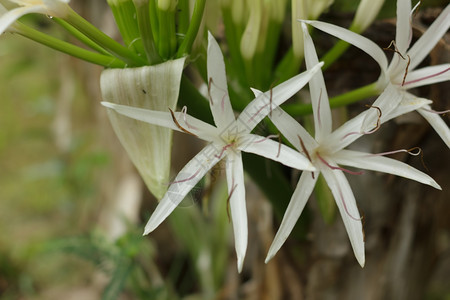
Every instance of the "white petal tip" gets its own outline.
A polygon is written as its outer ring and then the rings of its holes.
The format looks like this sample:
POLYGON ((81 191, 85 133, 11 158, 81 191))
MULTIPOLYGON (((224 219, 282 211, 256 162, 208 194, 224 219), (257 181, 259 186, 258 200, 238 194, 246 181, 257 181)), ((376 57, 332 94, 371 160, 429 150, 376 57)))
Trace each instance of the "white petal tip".
POLYGON ((362 254, 358 255, 355 254, 356 258, 358 262, 362 269, 363 267, 364 269, 365 263, 365 256, 364 251, 362 254))
POLYGON ((433 180, 430 184, 431 186, 439 190, 442 190, 441 186, 437 183, 434 181, 433 180))
POLYGON ((148 223, 145 227, 143 236, 144 235, 147 235, 156 229, 156 227, 152 224, 154 226, 149 226, 149 224, 148 223))
POLYGON ((114 109, 114 104, 109 102, 102 101, 101 104, 102 105, 106 107, 114 109))
POLYGON ((268 254, 265 260, 265 264, 267 264, 273 257, 273 255, 270 255, 268 254))
POLYGON ((238 273, 241 273, 243 268, 243 259, 238 258, 237 263, 238 273))
POLYGON ((309 20, 298 19, 296 20, 302 23, 310 24, 313 22, 309 20))
POLYGON ((208 40, 213 39, 214 39, 214 38, 210 31, 208 29, 208 40))

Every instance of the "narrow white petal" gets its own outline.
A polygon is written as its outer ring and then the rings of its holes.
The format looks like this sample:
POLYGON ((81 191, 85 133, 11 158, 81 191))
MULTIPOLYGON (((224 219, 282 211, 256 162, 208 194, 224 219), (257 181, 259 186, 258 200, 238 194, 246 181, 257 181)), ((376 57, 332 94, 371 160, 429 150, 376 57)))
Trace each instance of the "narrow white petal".
POLYGON ((264 263, 267 263, 277 253, 288 237, 294 227, 302 212, 309 198, 316 183, 319 174, 317 171, 313 179, 311 172, 303 172, 301 176, 287 208, 280 226, 269 250, 266 258, 264 263))
POLYGON ((321 171, 327 183, 331 190, 334 197, 344 223, 347 232, 356 258, 359 264, 363 267, 365 263, 364 240, 362 224, 360 216, 353 193, 347 180, 342 171, 329 169, 328 167, 324 167, 321 171))
POLYGON ((278 141, 274 141, 267 138, 251 134, 245 137, 246 141, 239 148, 239 150, 250 153, 253 153, 270 159, 281 163, 292 168, 302 170, 315 171, 315 168, 308 159, 297 151, 291 148, 279 143, 278 141))
POLYGON ((238 272, 241 273, 248 243, 248 232, 247 217, 245 195, 245 186, 243 168, 241 154, 238 153, 227 156, 226 169, 227 180, 229 196, 229 202, 235 240, 235 248, 237 256, 237 264, 238 272))
POLYGON ((403 97, 403 92, 400 92, 397 88, 390 84, 389 83, 381 95, 376 99, 371 108, 370 108, 351 119, 342 125, 327 138, 326 146, 329 151, 334 152, 338 151, 346 147, 362 136, 366 133, 375 129, 379 125, 387 121, 386 117, 397 108, 403 97))
POLYGON ((180 126, 177 126, 170 112, 157 111, 134 107, 125 105, 121 105, 109 102, 101 102, 101 104, 125 116, 151 124, 168 128, 182 132, 186 132, 187 131, 207 141, 212 141, 217 129, 211 125, 186 114, 179 112, 174 112, 175 118, 180 126), (184 130, 180 129, 181 126, 184 130))
MULTIPOLYGON (((330 134, 332 129, 332 121, 331 112, 329 104, 329 100, 322 71, 318 71, 311 79, 309 83, 311 98, 311 102, 313 110, 315 129, 315 137, 318 143, 322 142, 324 138, 330 134)), ((304 51, 306 66, 308 70, 319 62, 315 48, 305 23, 301 23, 303 32, 304 44, 304 51)))
POLYGON ((305 147, 309 151, 315 148, 319 145, 315 140, 306 130, 302 125, 291 116, 280 108, 278 108, 273 111, 271 116, 269 115, 271 120, 277 128, 288 140, 292 145, 300 151, 303 151, 300 140, 301 139, 305 147))
POLYGON ((255 98, 265 93, 255 88, 250 88, 253 93, 255 97, 255 98))
POLYGON ((365 52, 369 55, 379 64, 381 68, 383 73, 385 73, 387 69, 388 64, 387 59, 382 49, 376 44, 370 40, 362 36, 351 31, 338 26, 323 22, 319 21, 311 21, 301 20, 301 21, 311 25, 318 29, 336 37, 345 41, 359 48, 365 52))
POLYGON ((402 55, 406 53, 406 51, 409 46, 411 40, 412 34, 412 26, 410 17, 411 11, 411 0, 397 0, 397 14, 396 33, 396 37, 395 39, 398 50, 402 55))
POLYGON ((397 117, 401 115, 406 114, 419 109, 420 108, 424 106, 432 103, 432 101, 428 99, 422 98, 420 98, 416 96, 406 92, 401 93, 403 94, 402 100, 398 106, 388 114, 384 114, 382 117, 382 123, 386 122, 397 117))
POLYGON ((31 5, 33 6, 19 7, 11 10, 0 16, 0 34, 7 30, 8 27, 10 26, 21 17, 27 14, 34 13, 39 13, 43 14, 46 12, 46 8, 42 5, 31 5))
POLYGON ((371 130, 379 124, 380 125, 388 120, 386 117, 397 108, 402 101, 405 96, 406 96, 404 92, 400 90, 396 87, 391 84, 388 84, 383 92, 376 100, 373 104, 371 108, 367 110, 367 114, 362 126, 362 131, 366 132, 371 130))
POLYGON ((420 109, 417 110, 429 123, 435 130, 442 139, 446 145, 450 148, 450 130, 449 128, 443 119, 438 114, 431 112, 431 108, 429 105, 425 105, 420 109))
POLYGON ((184 167, 178 174, 175 179, 151 216, 145 227, 144 235, 150 233, 160 225, 177 206, 184 198, 187 194, 211 168, 220 160, 217 149, 213 144, 210 144, 205 147, 192 159, 184 167))
POLYGON ((249 132, 255 128, 255 126, 276 108, 290 98, 306 85, 314 74, 319 71, 323 63, 321 62, 311 69, 295 76, 264 93, 258 96, 250 103, 246 107, 239 116, 238 123, 247 128, 249 132))
POLYGON ((208 32, 207 68, 208 78, 208 90, 211 110, 215 123, 217 127, 227 127, 230 123, 235 121, 233 110, 230 101, 228 91, 224 59, 219 46, 210 32, 208 32))
POLYGON ((429 85, 450 80, 450 64, 440 64, 442 65, 431 66, 422 68, 408 73, 403 88, 409 89, 421 86, 429 85))
POLYGON ((447 6, 433 23, 414 45, 409 49, 408 54, 411 59, 409 67, 410 71, 416 68, 429 53, 448 30, 450 26, 450 5, 447 6))
POLYGON ((357 168, 383 172, 403 177, 417 181, 421 183, 429 185, 437 189, 441 189, 439 185, 428 175, 404 163, 387 157, 362 152, 347 150, 341 150, 333 155, 333 159, 339 164, 340 164, 357 168))

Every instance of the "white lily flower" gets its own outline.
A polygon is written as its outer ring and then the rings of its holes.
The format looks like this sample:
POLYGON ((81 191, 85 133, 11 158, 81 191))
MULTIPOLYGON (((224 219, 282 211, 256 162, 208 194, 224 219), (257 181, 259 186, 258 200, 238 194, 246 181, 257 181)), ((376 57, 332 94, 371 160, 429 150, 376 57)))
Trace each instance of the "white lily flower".
MULTIPOLYGON (((414 45, 410 47, 412 32, 411 17, 417 6, 411 9, 411 0, 397 0, 397 22, 395 43, 392 43, 391 48, 395 52, 391 63, 388 65, 386 56, 381 48, 368 39, 362 36, 343 28, 330 24, 318 21, 302 21, 345 41, 359 48, 371 56, 380 66, 382 72, 378 82, 379 89, 383 90, 390 84, 395 85, 402 95, 402 99, 398 110, 394 110, 389 114, 389 118, 384 118, 385 122, 401 114, 411 111, 409 105, 414 102, 415 97, 406 91, 412 88, 450 80, 450 64, 445 64, 417 69, 416 68, 423 60, 447 31, 450 26, 450 4, 445 8, 440 15, 414 45)), ((415 108, 430 124, 440 136, 450 149, 450 129, 439 115, 432 111, 430 105, 425 104, 415 108)))
POLYGON ((315 169, 307 159, 295 150, 264 137, 256 135, 250 133, 259 122, 276 107, 291 97, 303 87, 320 68, 324 64, 318 64, 308 71, 298 75, 272 89, 272 90, 255 98, 236 119, 232 109, 228 94, 224 60, 219 47, 213 36, 209 34, 207 65, 210 106, 216 127, 188 115, 185 111, 174 113, 156 111, 104 102, 102 104, 126 116, 152 124, 162 126, 193 135, 208 142, 207 146, 202 149, 178 174, 152 215, 145 228, 145 234, 149 233, 159 226, 184 198, 187 194, 212 167, 224 158, 226 159, 226 175, 228 184, 229 200, 234 231, 238 270, 241 272, 246 251, 248 235, 245 196, 244 178, 241 151, 257 154, 276 161, 293 168, 314 171, 315 169))
MULTIPOLYGON (((344 173, 357 174, 361 173, 347 170, 338 165, 344 165, 358 168, 383 172, 405 177, 440 189, 439 185, 429 176, 401 162, 379 155, 343 149, 363 134, 360 130, 365 121, 372 118, 370 111, 364 112, 358 117, 349 121, 333 132, 330 106, 322 72, 317 72, 309 82, 315 127, 315 139, 294 119, 280 108, 273 111, 271 119, 280 131, 298 151, 306 155, 317 170, 316 172, 304 171, 301 176, 285 214, 279 229, 269 250, 266 260, 267 263, 279 250, 292 230, 313 190, 320 172, 323 175, 335 199, 349 237, 356 258, 360 265, 364 266, 365 261, 363 231, 360 215, 352 191, 344 173)), ((306 66, 309 70, 318 60, 313 43, 305 24, 302 24, 303 28, 306 66)), ((377 102, 383 102, 387 99, 393 99, 400 96, 398 91, 390 85, 380 96, 377 102)))
POLYGON ((69 8, 68 4, 70 0, 0 0, 0 5, 10 9, 4 12, 0 16, 0 34, 7 30, 11 25, 21 17, 28 14, 35 13, 47 15, 57 17, 63 18, 69 12, 69 8))

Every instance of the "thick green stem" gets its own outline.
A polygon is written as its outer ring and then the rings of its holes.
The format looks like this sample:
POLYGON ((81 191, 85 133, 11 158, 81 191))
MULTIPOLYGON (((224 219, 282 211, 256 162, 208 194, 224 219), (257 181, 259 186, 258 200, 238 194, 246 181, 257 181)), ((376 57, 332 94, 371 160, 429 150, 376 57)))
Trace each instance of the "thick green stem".
MULTIPOLYGON (((379 95, 380 91, 376 87, 376 83, 372 83, 362 87, 346 93, 330 98, 330 107, 333 108, 345 106, 359 101, 370 97, 379 95)), ((288 104, 283 106, 283 109, 291 115, 294 116, 300 116, 312 114, 312 108, 311 104, 288 104)))
POLYGON ((324 62, 324 67, 323 65, 322 70, 326 69, 334 63, 337 59, 341 57, 343 53, 347 50, 350 45, 350 44, 342 40, 339 40, 333 47, 333 48, 328 51, 320 60, 324 62))
POLYGON ((126 63, 115 57, 108 56, 101 54, 92 52, 76 46, 53 37, 36 30, 23 24, 17 21, 14 26, 18 34, 54 49, 89 62, 103 66, 109 68, 124 68, 126 65, 126 63))
POLYGON ((138 26, 147 58, 149 61, 150 65, 156 64, 163 61, 160 57, 156 48, 154 37, 153 38, 152 23, 150 17, 150 5, 148 1, 135 1, 135 6, 136 6, 138 26))
POLYGON ((176 50, 176 43, 175 20, 175 12, 171 10, 164 10, 158 9, 159 31, 159 35, 158 48, 160 56, 165 60, 170 59, 176 50))
POLYGON ((203 16, 206 0, 197 0, 195 4, 193 14, 186 35, 177 52, 177 58, 179 58, 189 54, 191 50, 193 44, 198 33, 199 29, 203 16))
POLYGON ((62 19, 55 17, 51 19, 61 26, 66 30, 73 36, 86 45, 96 51, 104 55, 110 56, 112 57, 110 53, 103 48, 101 47, 71 25, 62 19))
POLYGON ((132 51, 125 47, 120 44, 105 34, 97 28, 77 14, 76 12, 70 9, 69 13, 66 18, 66 21, 77 29, 84 34, 93 41, 110 52, 112 54, 127 63, 129 67, 134 67, 146 65, 147 63, 144 59, 132 51))

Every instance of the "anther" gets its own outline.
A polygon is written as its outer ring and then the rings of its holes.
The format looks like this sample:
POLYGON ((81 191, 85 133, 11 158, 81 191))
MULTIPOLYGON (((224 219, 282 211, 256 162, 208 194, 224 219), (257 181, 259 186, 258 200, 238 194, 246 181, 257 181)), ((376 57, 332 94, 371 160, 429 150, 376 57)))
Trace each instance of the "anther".
POLYGON ((171 114, 173 120, 176 126, 181 130, 186 133, 197 137, 197 135, 187 130, 180 125, 176 119, 176 118, 173 111, 169 108, 169 110, 171 114))

